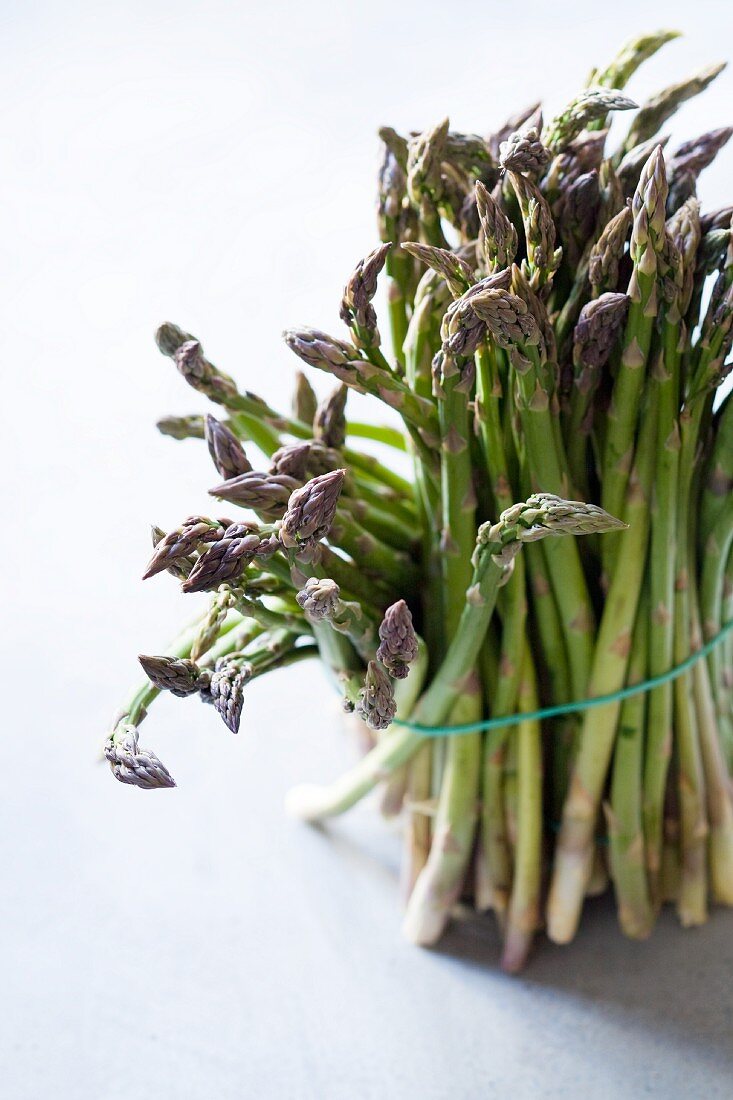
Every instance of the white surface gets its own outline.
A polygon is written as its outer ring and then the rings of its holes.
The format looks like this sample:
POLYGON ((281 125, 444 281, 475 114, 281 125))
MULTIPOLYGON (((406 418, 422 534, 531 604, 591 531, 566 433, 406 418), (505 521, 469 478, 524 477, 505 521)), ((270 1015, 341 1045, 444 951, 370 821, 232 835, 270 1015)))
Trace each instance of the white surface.
MULTIPOLYGON (((152 329, 167 317, 200 336, 212 358, 254 388, 282 402, 293 365, 278 333, 289 322, 335 325, 339 288, 356 259, 372 246, 376 125, 423 126, 450 112, 456 127, 483 130, 543 92, 556 109, 576 90, 591 61, 603 62, 629 33, 666 23, 690 33, 649 63, 630 90, 639 97, 730 50, 733 22, 727 4, 623 3, 596 5, 287 4, 169 3, 3 5, 1 58, 3 170, 3 461, 5 494, 3 671, 6 684, 0 777, 0 1090, 9 1100, 281 1097, 326 1100, 345 1098, 723 1096, 730 1095, 732 919, 718 912, 704 931, 682 934, 669 917, 646 946, 624 942, 605 903, 590 906, 578 943, 566 950, 544 946, 521 981, 499 975, 492 922, 456 928, 440 952, 419 952, 400 941, 396 879, 398 842, 366 807, 323 834, 285 819, 281 799, 292 782, 332 776, 351 756, 312 670, 296 669, 250 688, 242 736, 230 738, 212 713, 167 700, 145 726, 145 741, 159 751, 181 785, 175 792, 143 793, 117 786, 95 758, 106 725, 136 669, 135 652, 161 646, 191 609, 165 577, 143 586, 138 578, 148 551, 147 522, 170 524, 206 505, 210 470, 199 446, 161 440, 151 426, 157 414, 202 408, 151 343, 152 329)), ((680 138, 731 120, 729 76, 684 108, 672 128, 680 138)), ((708 206, 729 200, 731 152, 726 151, 700 188, 708 206)))

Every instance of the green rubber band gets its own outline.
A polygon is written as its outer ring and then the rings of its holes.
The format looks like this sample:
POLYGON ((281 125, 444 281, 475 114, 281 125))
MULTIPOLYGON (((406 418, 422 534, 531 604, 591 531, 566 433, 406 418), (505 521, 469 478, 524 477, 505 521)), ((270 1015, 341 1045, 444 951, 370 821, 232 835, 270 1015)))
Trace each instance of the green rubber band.
POLYGON ((547 707, 537 710, 486 719, 481 721, 450 726, 427 726, 395 718, 393 724, 419 733, 428 738, 470 733, 517 725, 523 722, 539 720, 587 710, 613 703, 644 693, 678 678, 716 648, 733 628, 733 620, 724 625, 716 635, 681 663, 664 673, 612 693, 547 707))

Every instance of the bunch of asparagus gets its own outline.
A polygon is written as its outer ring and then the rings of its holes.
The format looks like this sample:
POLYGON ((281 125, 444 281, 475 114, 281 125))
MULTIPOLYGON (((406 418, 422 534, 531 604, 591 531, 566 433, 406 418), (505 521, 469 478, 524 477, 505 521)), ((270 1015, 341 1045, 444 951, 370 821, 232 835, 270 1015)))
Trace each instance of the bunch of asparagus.
POLYGON ((640 108, 615 152, 605 148, 611 114, 637 108, 623 90, 637 67, 676 34, 662 31, 630 42, 557 117, 545 123, 539 105, 524 110, 487 138, 451 131, 448 121, 407 137, 383 128, 378 203, 379 244, 350 275, 341 302, 342 336, 315 329, 290 329, 284 339, 303 363, 336 379, 337 386, 320 404, 305 374, 297 373, 292 412, 281 414, 208 361, 199 340, 170 323, 159 328, 156 341, 190 385, 222 409, 221 417, 167 417, 158 428, 175 439, 204 438, 220 478, 210 495, 247 511, 245 517, 191 516, 173 531, 153 530, 154 551, 145 577, 167 571, 189 592, 211 592, 209 608, 163 655, 140 657, 147 679, 114 722, 105 750, 115 778, 147 789, 175 785, 160 759, 140 746, 138 727, 152 699, 163 690, 211 703, 234 733, 239 727, 246 683, 272 670, 317 654, 331 672, 346 710, 356 712, 371 730, 371 749, 332 786, 297 788, 289 808, 309 821, 340 813, 381 783, 385 813, 404 814, 405 934, 419 945, 438 940, 460 901, 495 913, 503 930, 503 967, 519 970, 540 926, 559 944, 573 939, 585 898, 613 884, 621 927, 631 937, 647 936, 663 903, 673 901, 685 926, 704 922, 709 899, 733 904, 733 677, 730 638, 678 677, 630 697, 540 722, 537 708, 605 695, 664 674, 693 655, 733 617, 733 397, 719 397, 733 340, 732 207, 701 215, 695 183, 733 132, 713 129, 667 154, 660 130, 681 103, 702 91, 723 68, 718 65, 661 91, 640 108), (402 429, 347 420, 348 392, 371 396, 399 414, 402 429), (373 301, 384 272, 393 350, 383 348, 373 301), (475 726, 488 717, 513 719, 484 731, 475 726), (380 457, 356 447, 360 439, 381 445, 380 457), (469 730, 437 737, 437 729, 463 725, 469 730), (396 472, 407 458, 415 476, 396 472))

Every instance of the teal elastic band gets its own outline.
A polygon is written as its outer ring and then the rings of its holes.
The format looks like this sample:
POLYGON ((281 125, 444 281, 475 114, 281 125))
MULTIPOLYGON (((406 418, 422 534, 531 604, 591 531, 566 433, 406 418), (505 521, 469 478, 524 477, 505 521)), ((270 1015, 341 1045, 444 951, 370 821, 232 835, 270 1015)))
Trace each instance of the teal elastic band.
POLYGON ((652 690, 679 677, 714 650, 733 628, 733 620, 724 625, 718 633, 688 658, 665 673, 611 693, 577 701, 559 704, 528 712, 494 717, 480 721, 449 726, 426 726, 395 718, 392 723, 420 733, 426 737, 437 737, 483 731, 517 725, 527 721, 540 720, 591 709, 620 701, 652 690))

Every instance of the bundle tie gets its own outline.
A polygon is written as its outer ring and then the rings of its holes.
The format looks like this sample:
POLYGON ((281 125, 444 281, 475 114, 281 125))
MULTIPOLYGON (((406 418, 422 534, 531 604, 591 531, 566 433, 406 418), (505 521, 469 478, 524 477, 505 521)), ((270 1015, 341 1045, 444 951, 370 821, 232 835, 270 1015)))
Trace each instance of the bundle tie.
POLYGON ((489 718, 480 721, 453 725, 430 726, 394 718, 393 724, 416 732, 427 738, 464 734, 518 725, 526 721, 535 721, 588 710, 620 701, 646 692, 678 678, 715 649, 733 629, 733 619, 722 626, 721 630, 698 650, 683 661, 666 672, 611 693, 546 707, 536 710, 489 718))

